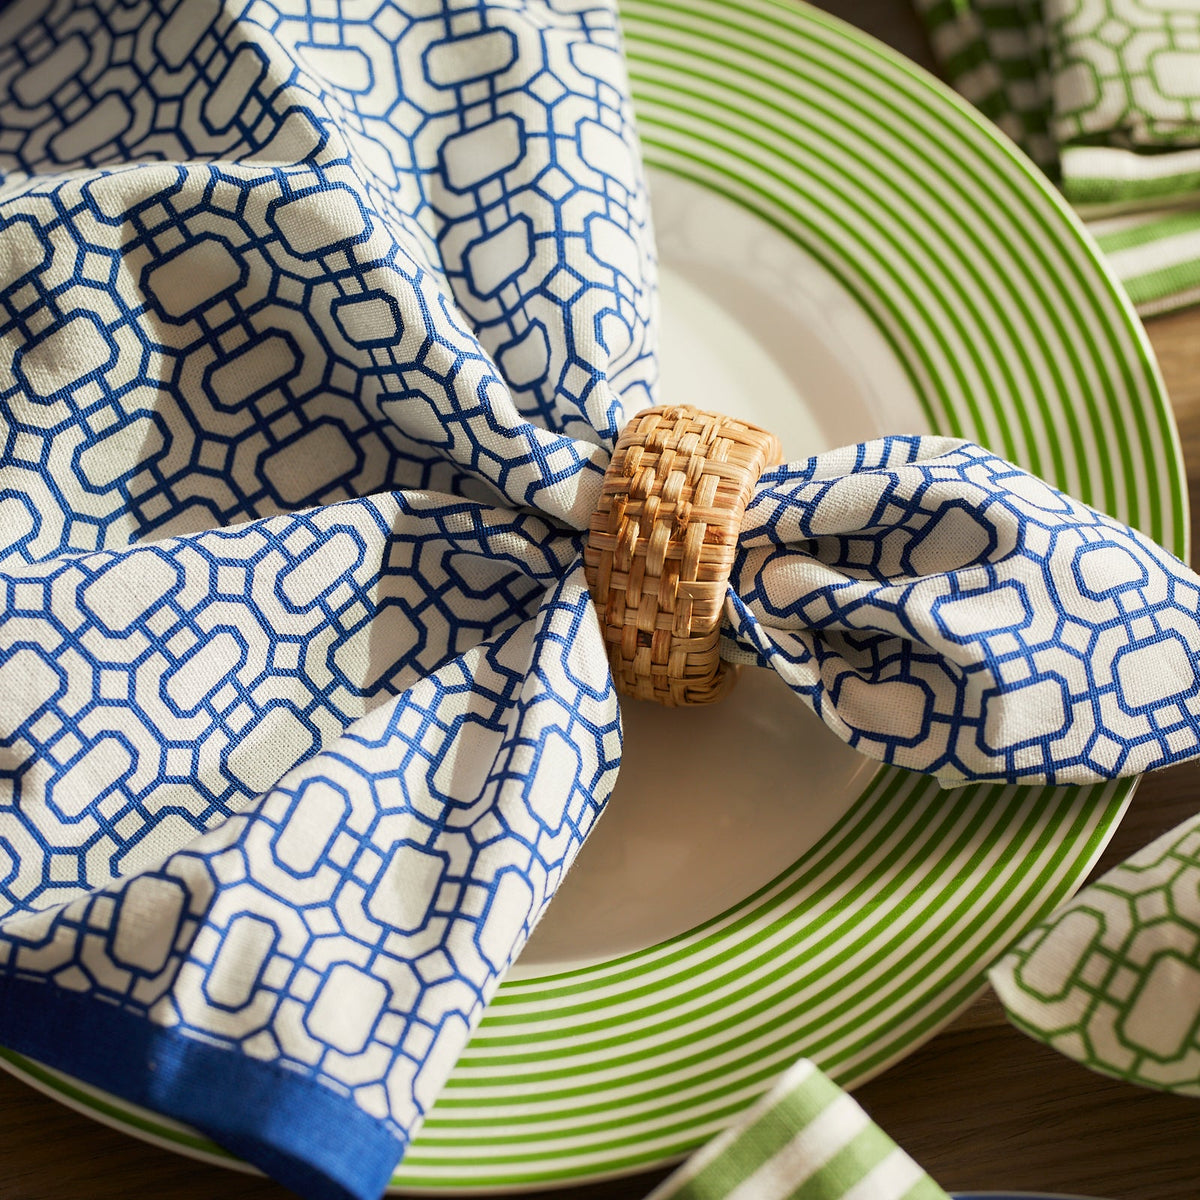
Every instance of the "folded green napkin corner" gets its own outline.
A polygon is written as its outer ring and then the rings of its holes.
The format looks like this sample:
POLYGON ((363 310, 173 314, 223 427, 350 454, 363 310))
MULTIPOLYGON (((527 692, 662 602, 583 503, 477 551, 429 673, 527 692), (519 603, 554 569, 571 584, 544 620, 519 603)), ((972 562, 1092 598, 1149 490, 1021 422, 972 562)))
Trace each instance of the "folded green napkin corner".
POLYGON ((1200 1014, 1200 936, 1197 882, 1200 877, 1200 815, 1192 816, 1105 874, 1022 939, 992 970, 989 977, 1015 1026, 1096 1071, 1137 1085, 1200 1097, 1200 1051, 1195 1036, 1200 1014))
POLYGON ((801 1059, 780 1077, 776 1085, 732 1125, 697 1152, 646 1198, 650 1200, 783 1200, 797 1196, 810 1200, 949 1200, 945 1192, 875 1124, 854 1099, 838 1087, 809 1060, 801 1059))
POLYGON ((1012 138, 1059 184, 1064 196, 1081 214, 1142 316, 1200 303, 1200 4, 1195 0, 1167 0, 1147 6, 1134 0, 914 0, 928 26, 934 52, 953 85, 1012 138))

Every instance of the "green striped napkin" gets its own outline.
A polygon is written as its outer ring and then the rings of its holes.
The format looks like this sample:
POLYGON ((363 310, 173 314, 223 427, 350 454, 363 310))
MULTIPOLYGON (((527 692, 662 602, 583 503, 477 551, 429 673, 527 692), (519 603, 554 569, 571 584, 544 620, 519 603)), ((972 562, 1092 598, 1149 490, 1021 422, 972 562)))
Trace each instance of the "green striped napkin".
POLYGON ((651 1193, 647 1200, 917 1200, 948 1200, 945 1192, 872 1121, 852 1097, 840 1089, 809 1060, 800 1060, 736 1123, 703 1147, 651 1193))
POLYGON ((1200 302, 1200 4, 1195 0, 930 0, 914 0, 930 30, 934 51, 952 83, 1026 151, 1058 184, 1086 222, 1143 316, 1200 302))

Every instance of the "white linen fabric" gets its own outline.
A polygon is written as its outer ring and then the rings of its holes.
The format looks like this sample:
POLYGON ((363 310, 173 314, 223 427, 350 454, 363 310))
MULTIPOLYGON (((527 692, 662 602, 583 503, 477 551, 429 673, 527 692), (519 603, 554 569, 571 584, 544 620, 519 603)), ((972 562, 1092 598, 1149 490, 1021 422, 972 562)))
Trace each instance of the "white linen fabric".
MULTIPOLYGON (((295 0, 15 0, 0 18, 0 1042, 201 1129, 306 1196, 368 1199, 381 1191, 489 1000, 602 811, 620 765, 620 716, 581 562, 582 535, 623 420, 656 398, 654 249, 615 17, 608 4, 519 0, 461 6, 412 0, 334 9, 295 0)), ((886 438, 767 474, 750 506, 727 606, 726 654, 774 667, 839 735, 870 755, 944 778, 1072 783, 1142 770, 1197 753, 1200 580, 1151 542, 975 446, 945 439, 886 438)))

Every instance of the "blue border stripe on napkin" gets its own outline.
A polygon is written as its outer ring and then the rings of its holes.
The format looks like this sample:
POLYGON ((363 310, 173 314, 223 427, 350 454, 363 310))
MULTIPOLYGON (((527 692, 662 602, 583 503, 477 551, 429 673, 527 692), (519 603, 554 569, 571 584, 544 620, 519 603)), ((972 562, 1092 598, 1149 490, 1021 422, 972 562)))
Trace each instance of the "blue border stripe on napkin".
POLYGON ((374 1200, 383 1192, 406 1145, 347 1098, 291 1070, 208 1045, 115 1008, 105 1013, 90 997, 66 993, 37 982, 0 978, 0 1042, 20 1053, 194 1127, 287 1186, 315 1200, 374 1200))

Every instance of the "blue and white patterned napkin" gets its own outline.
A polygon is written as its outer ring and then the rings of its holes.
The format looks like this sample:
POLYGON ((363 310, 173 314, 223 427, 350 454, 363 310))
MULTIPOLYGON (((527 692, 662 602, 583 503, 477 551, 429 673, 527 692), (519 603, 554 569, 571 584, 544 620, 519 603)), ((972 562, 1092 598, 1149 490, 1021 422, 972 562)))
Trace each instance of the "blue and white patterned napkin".
POLYGON ((1148 539, 975 445, 946 438, 890 438, 833 451, 765 474, 747 511, 727 604, 728 659, 769 664, 846 741, 871 757, 937 776, 945 784, 976 780, 1081 784, 1145 771, 1200 754, 1200 577, 1148 539))
MULTIPOLYGON (((328 8, 293 1, 16 0, 0 17, 0 1042, 198 1128, 308 1197, 367 1200, 381 1191, 486 1005, 603 809, 621 762, 620 718, 579 553, 616 431, 655 396, 654 249, 613 10, 562 0, 328 8)), ((866 753, 944 778, 1075 782, 1142 770, 1197 753, 1200 579, 1147 540, 965 442, 894 437, 775 470, 750 506, 728 611, 727 655, 773 666, 838 733, 866 753)))

